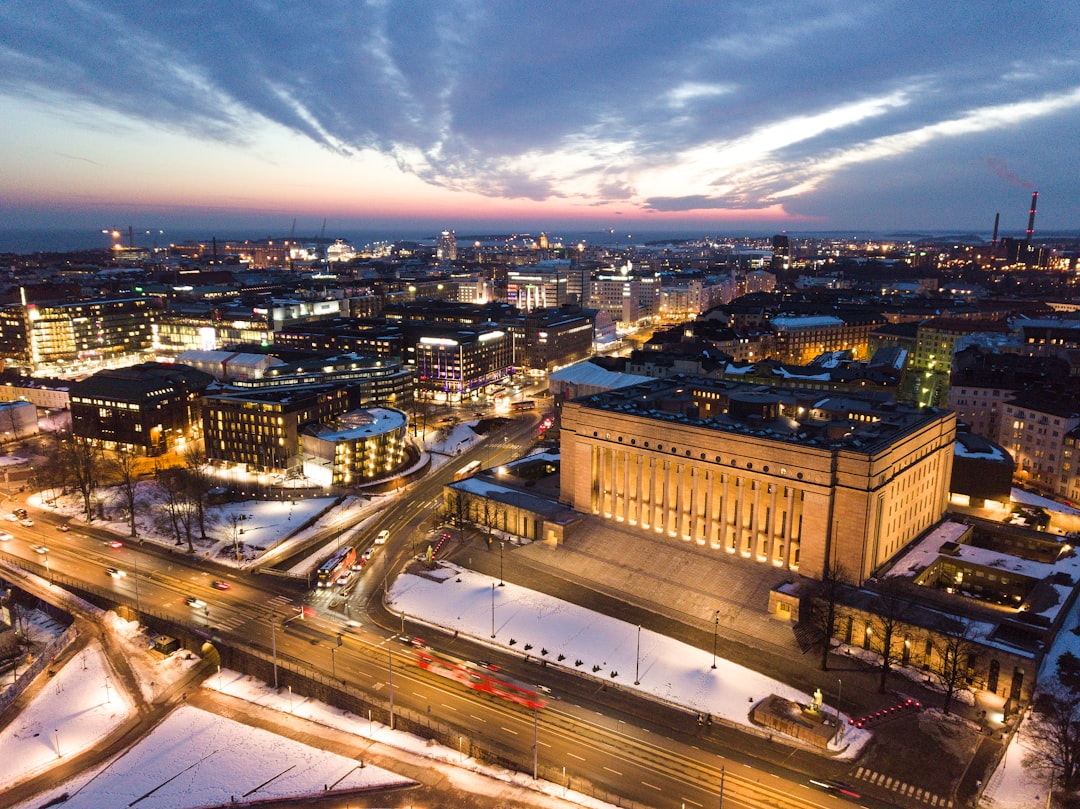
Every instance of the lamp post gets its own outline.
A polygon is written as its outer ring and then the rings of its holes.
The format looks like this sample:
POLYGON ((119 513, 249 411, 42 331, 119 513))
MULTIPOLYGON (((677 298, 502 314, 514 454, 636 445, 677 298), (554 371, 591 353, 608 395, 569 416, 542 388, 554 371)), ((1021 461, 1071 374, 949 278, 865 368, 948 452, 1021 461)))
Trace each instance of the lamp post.
POLYGON ((138 552, 134 552, 134 581, 136 601, 136 611, 137 613, 141 612, 139 589, 138 570, 138 552))
POLYGON ((635 685, 640 685, 639 669, 640 657, 641 625, 638 625, 637 630, 637 644, 635 660, 635 685))
POLYGON ((336 647, 332 646, 330 647, 332 666, 332 677, 336 678, 336 659, 335 655, 336 651, 336 647))
POLYGON ((47 578, 50 584, 52 583, 51 576, 51 571, 49 561, 49 556, 47 547, 45 547, 44 553, 45 561, 45 565, 47 574, 47 578))
POLYGON ((389 699, 389 728, 392 732, 394 728, 394 712, 393 689, 392 649, 388 648, 388 677, 389 699))
POLYGON ((58 733, 58 728, 54 728, 54 736, 56 752, 58 758, 62 756, 60 749, 58 733))
POLYGON ((270 620, 272 635, 272 652, 273 662, 274 684, 275 691, 279 690, 278 675, 278 664, 276 650, 276 614, 271 611, 270 620))
POLYGON ((713 647, 713 659, 711 668, 715 670, 717 667, 716 661, 717 655, 717 640, 719 616, 719 610, 714 611, 714 624, 713 647))
POLYGON ((842 679, 838 677, 838 693, 836 709, 838 732, 838 743, 843 742, 844 730, 844 726, 841 719, 841 710, 840 706, 842 695, 842 679))
POLYGON ((719 802, 718 809, 723 809, 724 788, 725 772, 725 768, 722 764, 721 771, 720 783, 719 798, 719 802))
POLYGON ((503 557, 504 553, 505 539, 500 538, 500 578, 499 585, 500 587, 504 586, 503 573, 503 557))
POLYGON ((292 689, 291 684, 287 686, 289 695, 290 707, 290 713, 293 713, 293 706, 292 689))
POLYGON ((491 637, 493 640, 496 636, 495 631, 495 594, 496 586, 493 582, 492 587, 491 612, 491 637))
POLYGON ((109 677, 106 673, 104 681, 105 682, 106 698, 107 703, 111 703, 111 697, 110 690, 109 677))

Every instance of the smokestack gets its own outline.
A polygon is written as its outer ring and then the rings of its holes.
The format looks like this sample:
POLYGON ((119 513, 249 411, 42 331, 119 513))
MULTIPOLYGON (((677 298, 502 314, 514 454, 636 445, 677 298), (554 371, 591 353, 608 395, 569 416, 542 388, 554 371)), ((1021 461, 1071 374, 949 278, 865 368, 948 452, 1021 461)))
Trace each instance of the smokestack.
POLYGON ((133 232, 133 227, 129 225, 129 247, 134 248, 135 246, 133 232))
POLYGON ((1038 193, 1036 190, 1032 195, 1031 208, 1030 208, 1028 224, 1026 234, 1026 242, 1030 245, 1032 237, 1037 203, 1038 193))
POLYGON ((996 247, 998 239, 998 235, 1000 212, 995 214, 995 219, 993 231, 992 242, 992 247, 996 247))

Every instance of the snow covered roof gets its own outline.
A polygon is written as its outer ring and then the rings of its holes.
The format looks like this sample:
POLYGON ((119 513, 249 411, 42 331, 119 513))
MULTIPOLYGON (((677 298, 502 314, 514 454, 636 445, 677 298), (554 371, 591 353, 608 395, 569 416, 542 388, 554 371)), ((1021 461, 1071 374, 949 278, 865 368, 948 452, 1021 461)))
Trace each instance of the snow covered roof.
POLYGON ((585 385, 612 389, 619 388, 651 381, 651 377, 609 371, 589 361, 583 361, 562 369, 551 374, 549 379, 580 385, 585 385))

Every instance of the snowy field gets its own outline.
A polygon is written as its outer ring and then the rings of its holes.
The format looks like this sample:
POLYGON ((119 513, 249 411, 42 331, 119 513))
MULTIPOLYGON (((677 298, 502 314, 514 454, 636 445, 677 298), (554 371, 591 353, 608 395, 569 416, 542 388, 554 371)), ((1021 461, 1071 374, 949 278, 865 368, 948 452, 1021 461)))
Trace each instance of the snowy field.
MULTIPOLYGON (((500 588, 493 579, 447 563, 440 563, 429 576, 403 574, 394 583, 389 596, 390 607, 408 618, 466 634, 502 650, 519 653, 538 664, 534 677, 542 685, 543 677, 540 662, 588 674, 615 687, 641 691, 667 702, 745 727, 751 727, 749 709, 773 693, 805 705, 811 703, 811 696, 738 664, 717 657, 714 670, 712 654, 659 634, 510 583, 500 588)), ((853 757, 870 737, 870 731, 845 728, 843 757, 853 757)), ((826 706, 826 714, 835 714, 835 707, 826 706)))
MULTIPOLYGON (((0 770, 0 790, 52 766, 62 757, 74 755, 89 749, 113 729, 121 725, 133 711, 133 704, 125 692, 117 687, 99 644, 93 641, 53 677, 44 680, 44 686, 30 710, 25 711, 0 732, 0 758, 5 764, 0 770)), ((104 803, 98 806, 116 805, 104 803)))

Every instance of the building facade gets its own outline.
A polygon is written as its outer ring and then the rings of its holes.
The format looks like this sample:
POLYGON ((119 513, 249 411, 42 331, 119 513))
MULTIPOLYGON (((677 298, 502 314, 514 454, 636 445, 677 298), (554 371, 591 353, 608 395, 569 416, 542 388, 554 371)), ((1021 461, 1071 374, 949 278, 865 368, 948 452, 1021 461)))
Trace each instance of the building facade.
POLYGON ((673 377, 567 402, 562 410, 562 501, 582 511, 676 540, 817 577, 833 562, 841 563, 853 578, 862 581, 900 549, 941 517, 947 505, 956 420, 950 411, 910 408, 849 395, 832 397, 782 389, 767 390, 715 380, 673 377))
POLYGON ((371 408, 364 410, 352 410, 330 421, 312 425, 302 430, 301 442, 307 476, 325 485, 346 486, 387 477, 399 469, 406 460, 407 418, 404 412, 387 408, 371 408))
POLYGON ((350 410, 347 391, 331 386, 314 386, 251 391, 239 391, 207 395, 200 401, 205 453, 209 460, 221 464, 239 464, 255 472, 296 470, 302 466, 301 428, 328 422, 350 410))
POLYGON ((156 456, 183 446, 200 436, 198 413, 199 398, 214 380, 210 375, 184 365, 153 363, 145 363, 125 368, 102 371, 72 385, 70 391, 72 435, 101 441, 109 449, 123 447, 148 456, 156 456))

